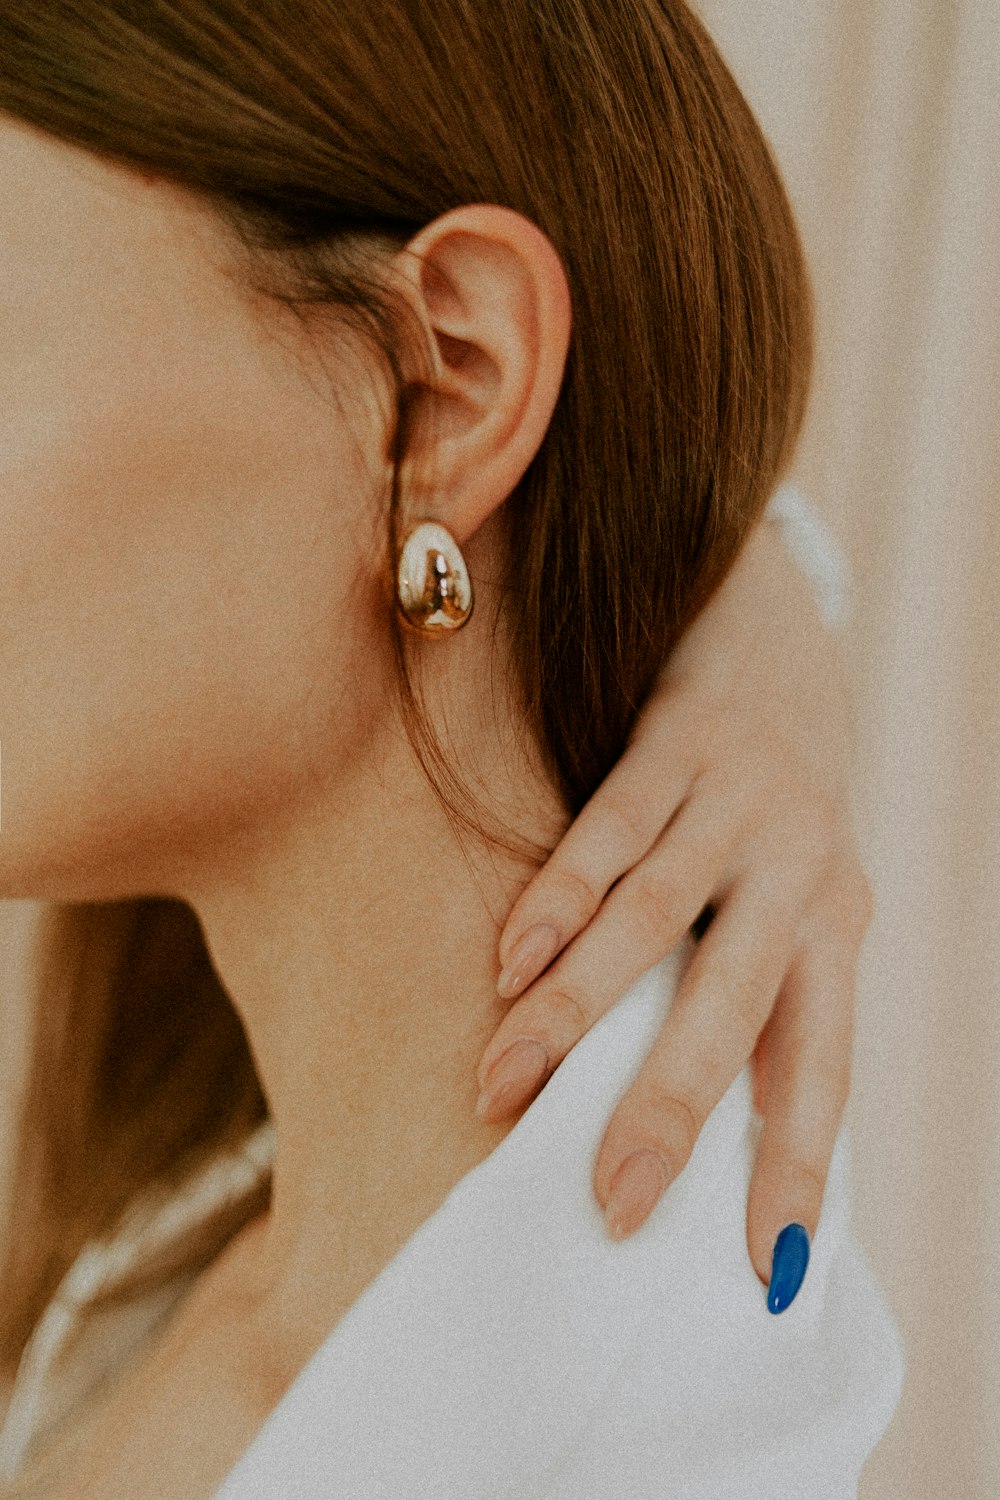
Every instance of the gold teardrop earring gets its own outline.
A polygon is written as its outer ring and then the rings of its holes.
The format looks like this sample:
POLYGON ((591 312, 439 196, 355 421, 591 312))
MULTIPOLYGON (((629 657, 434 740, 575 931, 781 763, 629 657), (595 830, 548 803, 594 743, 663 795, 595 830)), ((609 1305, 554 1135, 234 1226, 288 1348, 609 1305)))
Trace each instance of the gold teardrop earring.
POLYGON ((465 559, 455 539, 442 523, 423 518, 410 527, 397 559, 396 588, 397 607, 405 624, 421 635, 431 637, 450 633, 462 627, 471 616, 474 602, 472 585, 465 559))

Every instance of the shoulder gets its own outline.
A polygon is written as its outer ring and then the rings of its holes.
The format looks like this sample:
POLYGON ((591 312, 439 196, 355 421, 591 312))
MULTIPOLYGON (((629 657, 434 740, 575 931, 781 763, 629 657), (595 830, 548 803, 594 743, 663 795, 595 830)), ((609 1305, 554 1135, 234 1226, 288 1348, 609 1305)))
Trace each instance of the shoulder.
POLYGON ((641 1275, 660 1274, 641 1332, 600 1398, 554 1486, 544 1492, 554 1500, 585 1500, 620 1493, 634 1500, 663 1495, 666 1474, 673 1492, 689 1500, 832 1500, 855 1495, 863 1463, 883 1435, 899 1402, 906 1371, 904 1350, 895 1320, 850 1223, 850 1141, 845 1124, 838 1139, 806 1278, 792 1306, 776 1316, 766 1309, 766 1293, 749 1260, 745 1236, 746 1203, 760 1121, 749 1108, 749 1082, 742 1074, 725 1104, 730 1109, 729 1128, 712 1143, 713 1160, 697 1195, 691 1194, 684 1219, 652 1216, 647 1226, 657 1251, 641 1275), (741 1116, 745 1127, 734 1134, 732 1127, 741 1116))

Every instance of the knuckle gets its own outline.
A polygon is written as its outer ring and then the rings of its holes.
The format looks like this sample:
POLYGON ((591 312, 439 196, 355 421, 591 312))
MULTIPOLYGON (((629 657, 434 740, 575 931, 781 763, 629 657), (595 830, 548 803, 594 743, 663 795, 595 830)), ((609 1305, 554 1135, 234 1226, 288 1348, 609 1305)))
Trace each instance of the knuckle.
POLYGON ((664 1084, 654 1083, 648 1087, 647 1104, 653 1120, 653 1129, 665 1148, 668 1159, 675 1172, 679 1172, 690 1158, 703 1122, 703 1116, 695 1104, 681 1093, 664 1084))
POLYGON ((567 1051, 591 1026, 590 1012, 586 1002, 568 988, 558 988, 545 993, 541 1001, 546 1021, 546 1030, 555 1032, 561 1044, 565 1043, 567 1051))
POLYGON ((644 849, 649 841, 647 833, 631 802, 619 793, 605 791, 601 805, 602 816, 612 832, 612 836, 629 852, 634 854, 637 849, 644 849))
POLYGON ((599 907, 603 893, 598 890, 595 884, 577 870, 567 867, 552 872, 550 877, 559 891, 569 902, 573 908, 578 926, 584 925, 599 907))
POLYGON ((631 884, 631 897, 635 902, 643 923, 654 930, 670 929, 677 923, 680 906, 677 888, 663 879, 647 873, 637 873, 631 884))

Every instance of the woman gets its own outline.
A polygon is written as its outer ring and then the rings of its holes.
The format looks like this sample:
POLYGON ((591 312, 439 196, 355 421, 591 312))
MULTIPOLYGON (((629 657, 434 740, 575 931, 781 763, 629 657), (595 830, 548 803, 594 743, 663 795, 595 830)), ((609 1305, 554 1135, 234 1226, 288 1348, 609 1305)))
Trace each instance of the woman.
POLYGON ((844 1150, 835 1147, 849 1058, 849 1009, 803 1005, 819 970, 792 963, 819 912, 860 940, 866 901, 840 850, 844 726, 799 764, 751 701, 793 645, 800 674, 778 714, 830 667, 820 635, 757 522, 790 457, 804 409, 810 342, 808 293, 795 228, 767 146, 711 43, 684 5, 635 3, 282 5, 178 0, 141 9, 120 3, 4 7, 0 43, 6 302, 5 484, 11 611, 4 639, 4 895, 50 902, 1 1338, 14 1367, 44 1312, 46 1339, 83 1299, 95 1318, 128 1295, 153 1295, 142 1357, 93 1388, 20 1489, 49 1495, 564 1494, 846 1494, 898 1398, 899 1356, 890 1319, 848 1229, 844 1150), (644 779, 622 784, 687 703, 715 744, 702 768, 675 764, 671 827, 644 779), (199 1168, 227 1156, 270 1168, 181 1225, 199 1168), (544 1050, 544 1073, 491 1103, 492 1061, 521 1034, 544 1050), (745 781, 743 826, 722 828, 693 784, 737 764, 745 781), (527 961, 496 936, 533 906, 557 935, 527 961), (127 1212, 149 1259, 79 1257, 127 1212), (746 1195, 750 1051, 757 1104, 768 1118, 754 1203, 746 1195), (704 891, 670 864, 687 847, 715 868, 704 891), (637 1149, 648 1192, 623 1199, 617 1169, 637 1149), (589 851, 581 841, 617 804, 618 842, 589 851), (600 786, 601 793, 534 886, 525 883, 600 786), (711 991, 727 954, 749 999, 711 991), (697 946, 684 935, 711 897, 719 912, 697 946), (717 622, 763 596, 749 634, 717 622), (698 649, 706 618, 737 651, 698 649), (593 945, 611 940, 629 955, 617 975, 593 945), (796 1173, 791 1147, 808 1134, 816 1165, 796 1173), (777 789, 782 805, 769 823, 750 812, 777 789), (150 1218, 142 1190, 165 1191, 165 1216, 150 1218))

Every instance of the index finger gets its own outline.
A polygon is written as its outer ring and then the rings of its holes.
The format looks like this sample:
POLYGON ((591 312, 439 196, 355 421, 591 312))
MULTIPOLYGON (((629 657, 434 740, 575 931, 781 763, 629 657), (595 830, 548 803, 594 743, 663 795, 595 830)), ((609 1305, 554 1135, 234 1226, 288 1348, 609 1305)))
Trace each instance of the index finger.
POLYGON ((575 819, 556 848, 514 903, 500 938, 499 953, 502 968, 497 987, 502 999, 512 999, 528 986, 566 944, 591 920, 611 886, 646 854, 680 810, 691 788, 692 776, 678 745, 661 735, 646 735, 632 742, 575 819), (661 788, 651 796, 650 786, 661 788))

